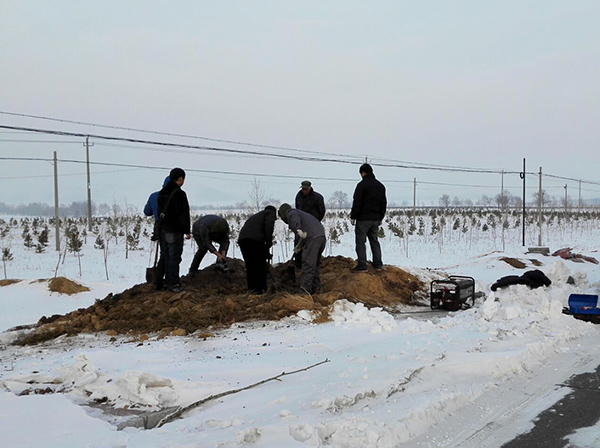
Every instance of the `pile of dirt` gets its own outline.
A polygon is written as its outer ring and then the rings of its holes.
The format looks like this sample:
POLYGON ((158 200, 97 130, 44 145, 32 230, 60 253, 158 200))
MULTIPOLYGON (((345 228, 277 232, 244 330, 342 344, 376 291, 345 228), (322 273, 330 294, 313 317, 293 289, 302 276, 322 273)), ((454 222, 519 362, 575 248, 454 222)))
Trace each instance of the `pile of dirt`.
POLYGON ((1 280, 0 281, 0 287, 7 286, 20 282, 20 280, 16 279, 3 279, 1 280))
POLYGON ((56 277, 51 279, 48 283, 48 287, 51 292, 58 292, 58 293, 70 295, 86 291, 90 291, 90 289, 71 280, 67 278, 63 277, 56 277))
POLYGON ((509 257, 501 257, 500 260, 505 262, 511 266, 518 269, 523 269, 527 267, 525 263, 518 259, 509 257))
POLYGON ((353 259, 338 257, 323 257, 321 267, 322 288, 318 294, 302 295, 298 293, 299 272, 295 273, 293 267, 285 264, 272 267, 269 279, 269 290, 263 295, 249 294, 246 289, 245 266, 242 260, 234 259, 229 262, 230 270, 228 275, 214 269, 214 265, 200 271, 194 277, 182 276, 183 293, 156 291, 151 284, 139 284, 119 294, 111 294, 87 308, 79 309, 68 314, 41 318, 34 331, 18 340, 17 344, 34 344, 66 334, 70 335, 81 333, 106 331, 110 334, 136 334, 157 333, 161 335, 185 335, 248 320, 277 320, 294 314, 301 310, 313 310, 323 320, 327 320, 330 305, 340 299, 363 303, 369 307, 380 306, 386 309, 392 309, 398 305, 412 303, 414 292, 424 288, 423 283, 414 276, 398 268, 390 266, 380 273, 370 268, 368 273, 353 273, 349 270, 354 264, 353 259))

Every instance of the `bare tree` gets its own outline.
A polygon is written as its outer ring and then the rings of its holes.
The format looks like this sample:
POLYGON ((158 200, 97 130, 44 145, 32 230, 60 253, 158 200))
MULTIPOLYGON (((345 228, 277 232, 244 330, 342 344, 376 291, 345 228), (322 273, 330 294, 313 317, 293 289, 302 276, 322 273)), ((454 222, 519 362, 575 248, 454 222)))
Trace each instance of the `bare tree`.
POLYGON ((332 195, 329 200, 330 203, 332 207, 337 208, 347 208, 349 205, 348 194, 340 190, 336 190, 332 195))
POLYGON ((444 208, 448 208, 450 205, 451 201, 449 195, 445 194, 439 198, 439 205, 444 208))
POLYGON ((260 180, 254 176, 249 193, 249 205, 251 209, 255 212, 259 212, 261 210, 265 200, 265 193, 262 188, 260 180))

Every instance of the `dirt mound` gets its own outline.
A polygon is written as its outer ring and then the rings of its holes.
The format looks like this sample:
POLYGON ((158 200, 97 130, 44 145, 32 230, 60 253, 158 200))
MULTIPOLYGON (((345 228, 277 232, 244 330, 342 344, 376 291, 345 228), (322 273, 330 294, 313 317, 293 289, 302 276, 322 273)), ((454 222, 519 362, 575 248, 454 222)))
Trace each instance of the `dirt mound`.
POLYGON ((229 262, 230 270, 229 275, 225 275, 211 266, 199 272, 193 277, 182 276, 183 293, 155 291, 151 284, 141 284, 115 295, 110 295, 87 308, 77 310, 63 316, 42 317, 33 332, 18 340, 17 344, 34 344, 65 334, 105 331, 109 331, 113 334, 139 334, 152 333, 182 335, 248 320, 275 320, 292 315, 303 309, 314 310, 321 320, 326 320, 329 307, 335 301, 342 298, 355 302, 361 302, 371 307, 378 306, 391 309, 397 305, 411 303, 414 292, 423 288, 423 284, 414 276, 390 265, 382 273, 369 269, 368 273, 353 273, 348 270, 354 265, 353 260, 341 257, 329 257, 322 260, 321 272, 322 286, 320 293, 312 295, 298 295, 298 273, 294 274, 293 268, 284 264, 272 267, 269 282, 269 291, 262 295, 249 294, 246 289, 245 267, 243 261, 234 259, 229 262))
POLYGON ((505 262, 511 266, 515 268, 522 269, 526 268, 527 265, 525 263, 518 259, 509 257, 501 257, 500 260, 505 262))
POLYGON ((48 287, 50 291, 70 295, 86 291, 90 291, 90 289, 75 282, 64 277, 56 277, 51 279, 48 283, 48 287))
POLYGON ((0 281, 0 287, 7 286, 20 282, 20 280, 14 279, 3 279, 1 280, 0 281))

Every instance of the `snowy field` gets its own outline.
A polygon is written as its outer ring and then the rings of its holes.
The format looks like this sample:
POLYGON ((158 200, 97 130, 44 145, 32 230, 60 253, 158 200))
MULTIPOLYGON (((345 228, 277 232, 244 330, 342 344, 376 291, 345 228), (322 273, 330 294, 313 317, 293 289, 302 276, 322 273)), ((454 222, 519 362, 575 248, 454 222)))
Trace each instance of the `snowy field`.
MULTIPOLYGON (((416 307, 395 315, 342 301, 336 303, 331 322, 313 325, 306 312, 278 322, 254 322, 235 325, 208 338, 195 336, 158 338, 151 334, 148 340, 102 334, 61 337, 38 346, 16 347, 9 344, 17 332, 8 329, 36 322, 41 316, 70 311, 142 282, 151 254, 148 241, 141 242, 142 250, 130 251, 127 260, 121 246, 110 247, 107 280, 103 252, 94 248, 90 237, 81 252, 81 277, 77 258, 72 253, 57 265, 58 255, 52 249, 40 254, 13 239, 11 249, 14 258, 6 263, 7 277, 23 281, 0 288, 0 447, 255 447, 259 448, 302 447, 376 448, 407 447, 497 447, 532 427, 532 419, 569 391, 558 386, 573 374, 595 370, 599 359, 598 327, 561 314, 570 293, 598 294, 600 287, 600 265, 526 253, 519 230, 511 226, 502 242, 498 234, 487 233, 467 239, 468 232, 448 234, 444 237, 409 236, 408 244, 390 232, 382 239, 384 262, 405 269, 429 283, 435 272, 473 276, 484 296, 470 309, 449 314, 416 307), (125 412, 153 411, 180 406, 294 371, 282 377, 239 392, 211 399, 174 421, 155 429, 117 428, 125 412), (529 269, 542 269, 553 285, 533 290, 521 284, 493 292, 489 286, 502 276, 520 274, 529 269), (56 273, 88 286, 92 291, 69 296, 48 292, 46 280, 56 273), (514 257, 526 262, 525 270, 512 267, 499 258, 514 257)), ((568 227, 545 227, 544 241, 551 251, 569 246, 577 253, 595 257, 600 241, 598 226, 580 221, 568 227)), ((581 430, 571 438, 572 446, 587 448, 600 446, 600 426, 581 430)), ((350 230, 325 253, 354 257, 353 236, 350 230)), ((181 271, 186 272, 194 252, 187 242, 181 271)), ((276 257, 282 262, 290 248, 276 247, 276 257)), ((528 245, 534 245, 535 233, 527 233, 528 245)), ((329 217, 328 228, 337 223, 329 217)), ((206 257, 203 266, 214 262, 206 257)))

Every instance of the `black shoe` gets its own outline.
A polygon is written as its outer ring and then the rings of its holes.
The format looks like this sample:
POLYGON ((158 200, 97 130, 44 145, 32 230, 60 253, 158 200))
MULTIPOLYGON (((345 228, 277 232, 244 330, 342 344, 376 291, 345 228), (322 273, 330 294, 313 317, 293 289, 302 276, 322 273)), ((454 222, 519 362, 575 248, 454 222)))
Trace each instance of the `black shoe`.
POLYGON ((356 266, 350 269, 351 272, 355 273, 364 272, 368 272, 368 269, 359 265, 356 266))
POLYGON ((380 272, 384 271, 384 267, 382 266, 377 266, 379 267, 374 267, 375 271, 380 272))
POLYGON ((188 273, 188 277, 190 278, 194 278, 196 274, 199 271, 195 270, 197 271, 189 271, 188 273))
POLYGON ((168 291, 174 293, 178 293, 183 292, 183 287, 182 289, 181 285, 178 284, 176 285, 169 286, 165 289, 168 291))

